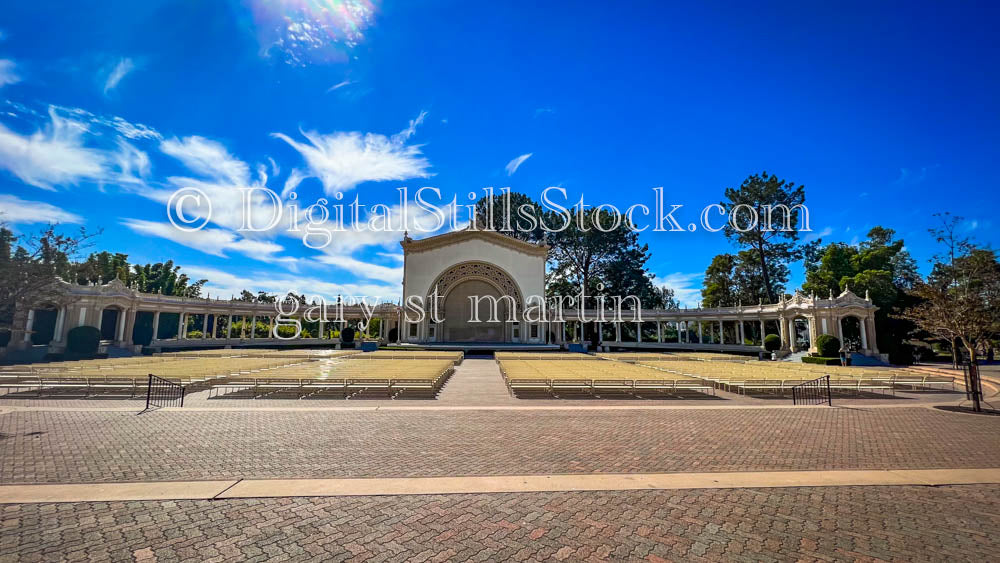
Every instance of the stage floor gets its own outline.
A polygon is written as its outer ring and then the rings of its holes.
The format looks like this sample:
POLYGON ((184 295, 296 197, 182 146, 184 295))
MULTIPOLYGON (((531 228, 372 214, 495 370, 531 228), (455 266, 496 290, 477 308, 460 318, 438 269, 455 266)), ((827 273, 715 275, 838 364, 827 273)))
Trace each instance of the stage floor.
POLYGON ((560 350, 560 345, 556 344, 537 344, 515 343, 487 342, 435 342, 416 344, 407 343, 391 345, 392 348, 404 348, 474 352, 499 351, 556 351, 560 350))

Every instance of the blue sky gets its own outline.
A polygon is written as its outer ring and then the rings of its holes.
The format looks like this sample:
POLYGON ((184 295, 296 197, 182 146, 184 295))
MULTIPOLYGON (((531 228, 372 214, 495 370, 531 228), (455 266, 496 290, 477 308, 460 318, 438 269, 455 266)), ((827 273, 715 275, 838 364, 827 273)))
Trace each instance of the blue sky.
MULTIPOLYGON (((368 204, 395 204, 397 187, 436 186, 446 198, 502 185, 537 197, 546 186, 559 186, 594 203, 653 204, 652 188, 661 185, 688 221, 751 173, 766 170, 805 186, 815 234, 828 241, 854 242, 876 223, 896 229, 923 268, 935 249, 926 231, 936 210, 967 216, 966 230, 980 241, 996 245, 1000 149, 1000 46, 994 37, 998 8, 992 3, 713 3, 645 4, 498 2, 344 2, 321 1, 146 2, 8 3, 0 25, 0 211, 14 230, 27 233, 49 219, 104 230, 95 248, 128 253, 134 263, 173 259, 196 277, 208 277, 213 296, 253 289, 398 296, 401 276, 400 233, 338 232, 331 247, 314 251, 281 227, 262 234, 237 232, 238 187, 266 186, 309 203, 335 191, 368 204), (213 197, 213 220, 199 233, 181 233, 167 223, 165 198, 182 186, 198 186, 213 197)), ((702 273, 715 254, 735 250, 719 233, 643 233, 653 252, 650 269, 694 306, 702 273)), ((792 287, 801 283, 801 266, 795 265, 792 287)))

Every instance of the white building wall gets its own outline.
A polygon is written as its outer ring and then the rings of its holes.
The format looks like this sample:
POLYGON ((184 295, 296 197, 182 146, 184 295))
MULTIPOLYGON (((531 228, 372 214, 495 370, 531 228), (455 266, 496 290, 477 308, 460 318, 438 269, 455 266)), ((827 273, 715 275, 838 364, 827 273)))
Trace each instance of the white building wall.
POLYGON ((413 295, 426 297, 432 289, 431 285, 438 276, 452 266, 465 262, 476 261, 491 263, 507 272, 517 284, 522 293, 522 298, 526 299, 530 295, 544 296, 544 276, 545 260, 544 256, 533 256, 481 239, 471 239, 424 251, 410 253, 405 257, 403 298, 413 295))

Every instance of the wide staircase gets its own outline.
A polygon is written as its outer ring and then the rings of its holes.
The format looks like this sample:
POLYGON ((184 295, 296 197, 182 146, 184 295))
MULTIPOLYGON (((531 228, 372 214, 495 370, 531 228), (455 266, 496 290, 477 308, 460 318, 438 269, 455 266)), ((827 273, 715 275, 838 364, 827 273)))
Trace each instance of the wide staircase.
POLYGON ((509 393, 505 385, 497 363, 493 358, 474 358, 464 359, 451 376, 438 395, 438 403, 487 404, 517 402, 509 393))
POLYGON ((792 353, 784 357, 781 361, 788 362, 801 362, 803 357, 808 355, 808 351, 800 351, 798 352, 792 353))

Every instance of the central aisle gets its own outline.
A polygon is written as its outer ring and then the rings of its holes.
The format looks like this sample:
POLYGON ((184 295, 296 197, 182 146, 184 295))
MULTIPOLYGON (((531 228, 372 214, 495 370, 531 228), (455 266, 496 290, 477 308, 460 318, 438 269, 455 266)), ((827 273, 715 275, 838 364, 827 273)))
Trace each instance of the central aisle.
POLYGON ((504 383, 497 362, 491 358, 466 358, 461 365, 457 366, 454 373, 442 389, 437 401, 441 403, 484 404, 494 404, 513 403, 518 402, 509 393, 504 383))

